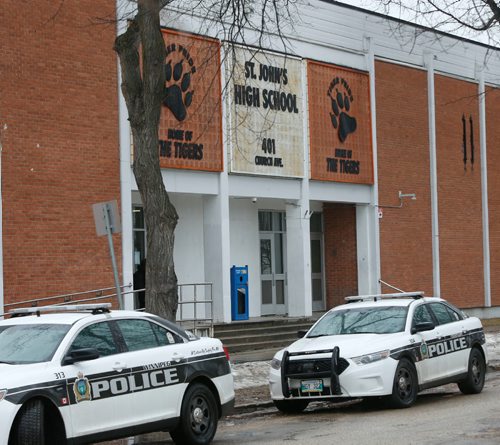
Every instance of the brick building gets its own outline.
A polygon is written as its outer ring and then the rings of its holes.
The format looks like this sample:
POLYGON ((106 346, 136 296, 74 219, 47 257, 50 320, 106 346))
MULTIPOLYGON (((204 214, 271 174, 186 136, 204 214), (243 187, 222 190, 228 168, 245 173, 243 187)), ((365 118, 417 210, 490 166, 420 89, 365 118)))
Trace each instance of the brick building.
MULTIPOLYGON (((175 260, 179 283, 212 283, 215 319, 231 322, 231 266, 248 266, 249 316, 274 315, 302 316, 340 304, 346 295, 389 291, 384 282, 405 290, 422 290, 431 295, 439 295, 482 316, 499 315, 500 277, 495 276, 500 262, 500 209, 498 164, 500 131, 494 121, 498 106, 500 54, 495 48, 443 34, 437 35, 413 25, 331 1, 316 1, 301 7, 300 19, 285 48, 272 41, 264 48, 220 41, 220 25, 209 26, 209 35, 200 35, 202 17, 167 12, 163 19, 168 64, 173 68, 166 85, 175 101, 165 101, 160 128, 160 157, 166 186, 181 218, 176 231, 175 260)), ((95 17, 112 17, 129 2, 65 2, 60 10, 49 2, 34 15, 25 4, 10 3, 2 11, 9 25, 0 31, 3 39, 0 108, 2 131, 2 278, 0 304, 114 286, 106 240, 96 236, 91 204, 116 199, 120 204, 123 232, 114 236, 122 284, 131 285, 135 269, 146 256, 141 203, 131 168, 131 143, 125 106, 119 95, 117 61, 112 49, 116 26, 95 21, 95 17)), ((135 305, 131 294, 125 298, 128 307, 135 305)))

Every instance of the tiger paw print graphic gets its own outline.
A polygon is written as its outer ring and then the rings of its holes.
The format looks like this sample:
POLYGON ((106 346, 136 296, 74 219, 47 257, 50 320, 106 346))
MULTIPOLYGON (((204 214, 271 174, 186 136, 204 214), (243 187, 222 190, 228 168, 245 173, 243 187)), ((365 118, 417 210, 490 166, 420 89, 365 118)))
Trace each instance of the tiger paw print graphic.
POLYGON ((172 67, 172 61, 169 60, 165 67, 165 78, 166 82, 165 87, 165 93, 163 103, 172 112, 174 116, 179 122, 184 120, 187 115, 187 108, 191 105, 193 97, 194 91, 188 91, 191 84, 191 72, 184 72, 183 64, 184 60, 181 60, 172 67))
POLYGON ((348 114, 350 110, 350 104, 351 102, 347 93, 336 89, 329 94, 331 101, 332 111, 330 114, 332 124, 335 129, 338 130, 338 135, 340 142, 344 142, 349 134, 355 132, 357 125, 356 119, 348 114))

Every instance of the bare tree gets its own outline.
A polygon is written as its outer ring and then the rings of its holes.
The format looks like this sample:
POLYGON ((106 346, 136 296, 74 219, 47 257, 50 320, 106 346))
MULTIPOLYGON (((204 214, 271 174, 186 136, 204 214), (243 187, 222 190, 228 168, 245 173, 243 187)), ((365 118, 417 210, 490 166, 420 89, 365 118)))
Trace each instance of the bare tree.
MULTIPOLYGON (((119 57, 122 74, 122 90, 128 110, 134 145, 134 155, 133 170, 143 204, 147 234, 146 293, 146 310, 170 319, 175 319, 178 304, 177 283, 173 257, 174 233, 178 218, 178 214, 165 189, 159 164, 158 131, 162 102, 165 95, 165 72, 164 68, 166 56, 165 42, 161 30, 161 12, 172 0, 138 0, 135 16, 129 18, 127 31, 116 38, 114 48, 119 57)), ((245 32, 257 33, 259 43, 267 35, 270 28, 282 39, 281 32, 282 23, 291 16, 289 12, 294 0, 264 0, 260 2, 252 0, 233 0, 211 1, 194 1, 190 9, 199 8, 201 15, 211 22, 215 20, 220 24, 226 40, 245 42, 245 32)))

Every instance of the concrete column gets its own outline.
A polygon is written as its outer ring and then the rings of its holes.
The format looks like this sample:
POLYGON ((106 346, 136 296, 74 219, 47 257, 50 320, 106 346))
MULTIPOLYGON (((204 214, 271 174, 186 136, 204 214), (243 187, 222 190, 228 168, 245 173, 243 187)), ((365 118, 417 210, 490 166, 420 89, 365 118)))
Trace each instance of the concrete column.
MULTIPOLYGON (((222 100, 223 130, 223 170, 219 176, 219 192, 217 196, 205 196, 203 212, 204 216, 204 249, 205 281, 213 283, 212 291, 213 307, 213 317, 215 321, 227 323, 231 322, 230 253, 230 227, 229 206, 228 155, 226 147, 229 147, 230 137, 228 130, 230 126, 230 109, 227 105, 227 100, 222 100)), ((222 68, 221 73, 221 84, 226 86, 226 72, 222 68)), ((226 55, 222 54, 223 60, 226 55)))
POLYGON ((308 206, 303 206, 299 204, 287 203, 286 208, 286 218, 287 230, 286 234, 287 248, 287 266, 288 315, 291 317, 308 316, 312 315, 311 265, 310 267, 310 250, 309 211, 308 206))
MULTIPOLYGON (((119 136, 120 158, 120 188, 122 235, 121 233, 122 245, 122 284, 131 286, 123 290, 126 292, 133 289, 133 232, 131 188, 132 180, 131 157, 131 139, 130 126, 128 120, 128 112, 125 101, 121 91, 121 84, 122 78, 119 60, 117 57, 118 71, 118 82, 117 82, 119 106, 119 136)), ((117 11, 119 11, 126 17, 131 11, 131 7, 130 3, 125 3, 121 0, 117 0, 117 11)), ((134 305, 134 293, 128 293, 124 295, 124 309, 133 309, 134 305)), ((117 36, 127 30, 127 21, 122 17, 117 17, 117 36)))
POLYGON ((227 174, 225 182, 223 173, 221 176, 221 183, 226 182, 226 193, 222 192, 217 196, 205 196, 203 203, 203 226, 204 248, 205 282, 212 282, 213 316, 215 321, 220 322, 231 322, 230 275, 230 250, 229 227, 229 210, 227 194, 227 174))

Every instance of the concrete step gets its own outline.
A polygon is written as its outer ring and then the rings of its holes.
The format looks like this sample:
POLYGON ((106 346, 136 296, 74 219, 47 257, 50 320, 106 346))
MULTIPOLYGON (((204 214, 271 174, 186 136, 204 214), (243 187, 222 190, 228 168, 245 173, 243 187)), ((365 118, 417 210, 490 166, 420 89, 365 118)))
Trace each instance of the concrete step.
POLYGON ((294 335, 300 330, 307 330, 311 327, 312 323, 302 323, 295 325, 272 326, 262 327, 251 327, 243 329, 238 329, 226 330, 221 332, 215 329, 215 337, 222 339, 229 339, 233 338, 242 337, 265 336, 266 334, 279 333, 290 333, 294 335))
POLYGON ((308 330, 320 315, 309 318, 294 318, 282 317, 270 318, 264 317, 247 321, 241 321, 225 324, 218 324, 214 326, 214 336, 220 339, 228 349, 230 353, 246 352, 262 349, 273 349, 278 350, 290 344, 297 339, 297 332, 300 330, 308 330))
POLYGON ((260 328, 282 326, 292 326, 302 324, 307 324, 311 325, 318 319, 314 317, 308 318, 288 318, 284 317, 274 318, 261 317, 245 321, 234 321, 230 323, 224 323, 214 324, 215 333, 220 334, 227 331, 251 329, 256 327, 260 328))

